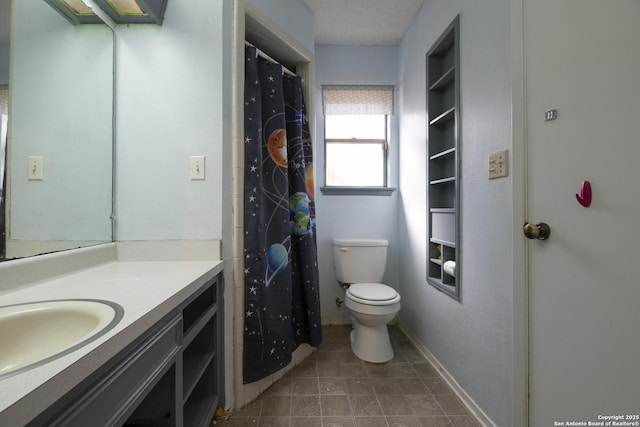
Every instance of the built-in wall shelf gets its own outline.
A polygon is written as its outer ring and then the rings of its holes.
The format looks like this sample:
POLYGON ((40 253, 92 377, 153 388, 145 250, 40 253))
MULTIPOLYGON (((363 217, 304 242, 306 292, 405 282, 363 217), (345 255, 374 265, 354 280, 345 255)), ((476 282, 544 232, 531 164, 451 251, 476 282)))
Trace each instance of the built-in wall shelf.
POLYGON ((431 243, 435 243, 437 245, 445 245, 452 248, 455 248, 455 242, 450 241, 431 238, 430 241, 431 243))
POLYGON ((455 80, 455 72, 456 68, 453 64, 447 71, 430 86, 429 91, 437 91, 442 89, 446 89, 449 85, 451 83, 455 80))
POLYGON ((428 227, 429 231, 427 281, 436 288, 456 299, 460 300, 460 267, 459 244, 460 236, 459 229, 460 205, 459 201, 460 187, 460 104, 459 17, 457 16, 427 53, 427 82, 428 164, 428 227), (444 264, 448 261, 455 262, 454 275, 446 273, 444 264))
POLYGON ((455 156, 456 152, 456 148, 451 148, 446 150, 438 152, 430 156, 430 160, 437 160, 447 156, 455 156))
POLYGON ((455 119, 456 107, 451 107, 453 108, 448 109, 430 121, 430 126, 439 126, 444 124, 450 121, 455 119))
POLYGON ((437 179, 439 180, 434 180, 429 183, 432 185, 442 184, 444 183, 455 182, 456 178, 454 177, 446 177, 448 178, 437 179))

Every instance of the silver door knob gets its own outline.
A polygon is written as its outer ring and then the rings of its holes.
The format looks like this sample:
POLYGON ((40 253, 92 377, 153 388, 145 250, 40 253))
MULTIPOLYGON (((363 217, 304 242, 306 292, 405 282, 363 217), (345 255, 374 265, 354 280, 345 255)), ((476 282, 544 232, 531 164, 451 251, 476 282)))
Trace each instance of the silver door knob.
POLYGON ((524 235, 529 239, 533 239, 544 240, 548 239, 551 232, 550 228, 547 223, 541 222, 543 223, 535 224, 525 223, 523 230, 524 235))

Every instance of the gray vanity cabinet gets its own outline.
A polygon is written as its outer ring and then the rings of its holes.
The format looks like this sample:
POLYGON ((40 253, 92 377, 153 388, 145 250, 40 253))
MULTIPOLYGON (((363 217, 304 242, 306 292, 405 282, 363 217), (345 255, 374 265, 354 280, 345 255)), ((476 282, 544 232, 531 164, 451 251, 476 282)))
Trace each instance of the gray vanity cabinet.
POLYGON ((31 425, 62 426, 171 426, 184 427, 209 426, 219 402, 222 388, 221 343, 221 302, 218 297, 220 292, 220 275, 203 286, 142 336, 55 405, 35 420, 31 425))

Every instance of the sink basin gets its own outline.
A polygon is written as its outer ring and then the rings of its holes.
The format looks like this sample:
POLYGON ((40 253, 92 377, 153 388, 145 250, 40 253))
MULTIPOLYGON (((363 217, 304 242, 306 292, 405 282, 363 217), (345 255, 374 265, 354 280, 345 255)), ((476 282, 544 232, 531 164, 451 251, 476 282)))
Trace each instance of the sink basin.
POLYGON ((49 362, 81 348, 109 331, 121 320, 124 312, 121 306, 112 302, 101 300, 65 300, 45 301, 0 307, 0 379, 22 372, 49 362))

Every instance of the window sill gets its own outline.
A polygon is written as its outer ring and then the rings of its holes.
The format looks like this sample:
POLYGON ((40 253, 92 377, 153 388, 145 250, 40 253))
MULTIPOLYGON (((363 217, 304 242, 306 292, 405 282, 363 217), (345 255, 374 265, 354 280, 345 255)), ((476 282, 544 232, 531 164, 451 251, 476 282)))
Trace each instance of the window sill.
POLYGON ((397 189, 393 187, 320 187, 320 190, 323 195, 338 196, 366 195, 367 196, 389 196, 397 189))

